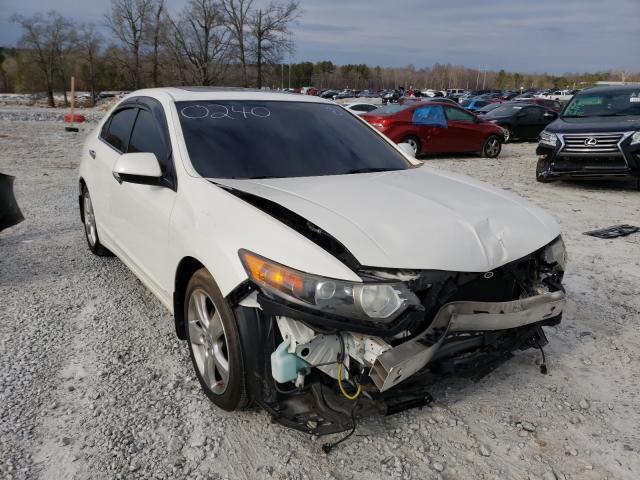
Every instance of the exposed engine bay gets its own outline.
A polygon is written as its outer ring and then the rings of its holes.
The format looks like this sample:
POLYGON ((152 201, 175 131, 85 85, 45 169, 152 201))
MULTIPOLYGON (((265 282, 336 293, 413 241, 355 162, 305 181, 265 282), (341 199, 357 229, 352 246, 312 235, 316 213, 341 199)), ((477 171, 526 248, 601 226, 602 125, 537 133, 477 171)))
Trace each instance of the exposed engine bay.
MULTIPOLYGON (((244 336, 246 351, 254 352, 255 358, 248 359, 248 368, 255 373, 250 395, 273 416, 275 420, 294 428, 319 435, 351 429, 357 418, 378 414, 386 415, 431 403, 431 397, 427 390, 434 374, 462 373, 477 378, 491 371, 518 350, 543 347, 547 342, 542 326, 560 323, 566 295, 561 284, 566 260, 562 239, 558 237, 554 242, 522 259, 509 263, 489 272, 477 273, 433 271, 395 271, 361 268, 357 274, 368 280, 401 282, 407 289, 399 294, 415 296, 415 301, 393 321, 367 321, 355 318, 350 321, 333 314, 314 311, 292 301, 284 301, 258 285, 248 285, 238 300, 236 310, 241 330, 244 322, 261 325, 262 344, 244 336)), ((322 285, 321 295, 326 295, 329 287, 322 285)))

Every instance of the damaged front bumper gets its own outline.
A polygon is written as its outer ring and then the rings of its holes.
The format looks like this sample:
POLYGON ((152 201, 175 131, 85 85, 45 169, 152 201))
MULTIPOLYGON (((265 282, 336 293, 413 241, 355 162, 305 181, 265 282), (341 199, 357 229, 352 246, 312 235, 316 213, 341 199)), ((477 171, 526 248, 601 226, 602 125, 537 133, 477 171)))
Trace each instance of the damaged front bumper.
POLYGON ((314 434, 333 433, 351 428, 356 418, 372 415, 385 415, 428 404, 431 398, 426 389, 430 384, 430 376, 455 372, 480 378, 511 356, 514 351, 541 347, 548 343, 541 326, 559 324, 566 300, 562 283, 566 254, 562 240, 559 236, 548 245, 529 255, 489 272, 479 273, 435 271, 381 271, 363 270, 362 275, 401 279, 421 303, 390 321, 365 321, 334 316, 329 312, 311 309, 274 296, 250 283, 236 297, 234 304, 246 355, 247 372, 252 372, 248 394, 282 424, 314 434))
POLYGON ((561 314, 565 303, 565 294, 562 290, 508 302, 481 302, 461 301, 448 303, 440 309, 429 328, 421 335, 381 354, 374 363, 370 373, 372 381, 382 393, 423 369, 435 355, 449 332, 486 331, 512 329, 554 318, 561 314))

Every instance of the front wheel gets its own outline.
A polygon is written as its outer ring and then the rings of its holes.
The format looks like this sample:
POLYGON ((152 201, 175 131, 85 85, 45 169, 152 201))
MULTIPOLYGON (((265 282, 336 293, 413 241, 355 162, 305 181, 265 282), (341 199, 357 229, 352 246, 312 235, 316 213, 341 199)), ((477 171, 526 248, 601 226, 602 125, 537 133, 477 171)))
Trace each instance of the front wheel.
POLYGON ((500 139, 497 135, 491 135, 484 143, 482 151, 482 155, 487 158, 497 158, 501 151, 501 147, 502 143, 500 139))
POLYGON ((184 317, 187 323, 188 345, 191 359, 198 379, 204 392, 214 404, 227 411, 240 410, 248 405, 248 397, 246 391, 246 378, 239 332, 234 315, 210 273, 204 267, 194 274, 188 284, 185 297, 184 317))
POLYGON ((536 180, 541 183, 548 183, 552 180, 548 177, 548 173, 550 168, 550 162, 548 158, 539 158, 537 162, 536 169, 536 180))

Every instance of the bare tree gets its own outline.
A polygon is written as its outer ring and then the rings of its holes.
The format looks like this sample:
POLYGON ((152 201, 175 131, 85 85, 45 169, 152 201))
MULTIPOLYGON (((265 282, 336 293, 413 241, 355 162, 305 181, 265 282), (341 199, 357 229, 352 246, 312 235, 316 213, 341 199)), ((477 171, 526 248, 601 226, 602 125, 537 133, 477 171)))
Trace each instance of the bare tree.
POLYGON ((227 26, 231 32, 237 57, 241 65, 242 81, 244 87, 248 86, 246 50, 246 35, 245 26, 248 26, 249 14, 254 0, 221 0, 221 6, 225 14, 227 26))
POLYGON ((152 11, 147 30, 147 43, 151 46, 152 76, 152 84, 155 88, 159 86, 159 73, 160 53, 163 37, 163 31, 166 24, 165 17, 165 5, 164 0, 156 0, 151 7, 152 11))
POLYGON ((69 77, 68 72, 70 68, 70 58, 76 49, 77 43, 76 25, 73 21, 63 17, 56 13, 50 13, 51 29, 56 57, 57 70, 63 89, 64 106, 69 106, 67 94, 67 87, 69 83, 69 77))
POLYGON ((49 106, 55 107, 53 92, 55 83, 56 74, 60 72, 60 61, 62 57, 62 52, 66 50, 65 42, 67 42, 69 32, 67 27, 71 23, 53 11, 48 13, 46 19, 42 14, 37 14, 31 17, 27 17, 16 15, 12 17, 12 21, 19 24, 23 28, 24 32, 18 44, 24 49, 26 54, 40 71, 47 94, 49 106))
POLYGON ((263 81, 263 65, 279 61, 284 51, 292 48, 292 43, 289 37, 289 25, 296 20, 301 13, 299 7, 299 1, 291 0, 285 3, 272 2, 264 8, 260 8, 253 13, 249 21, 251 36, 252 46, 257 72, 257 87, 262 89, 263 81))
POLYGON ((121 64, 129 73, 133 88, 140 88, 142 83, 141 74, 141 52, 143 44, 143 37, 148 17, 151 13, 151 7, 154 0, 111 0, 111 12, 105 18, 106 24, 123 46, 128 52, 130 58, 121 58, 121 64))
POLYGON ((86 62, 88 69, 88 80, 91 96, 91 105, 95 107, 96 81, 96 64, 100 51, 103 38, 101 34, 95 30, 95 25, 91 24, 83 24, 80 28, 78 43, 82 56, 86 62))
POLYGON ((190 0, 181 13, 177 22, 171 21, 171 30, 169 42, 175 62, 182 71, 183 81, 205 86, 213 85, 219 82, 229 65, 230 33, 225 24, 223 12, 217 2, 213 0, 190 0))

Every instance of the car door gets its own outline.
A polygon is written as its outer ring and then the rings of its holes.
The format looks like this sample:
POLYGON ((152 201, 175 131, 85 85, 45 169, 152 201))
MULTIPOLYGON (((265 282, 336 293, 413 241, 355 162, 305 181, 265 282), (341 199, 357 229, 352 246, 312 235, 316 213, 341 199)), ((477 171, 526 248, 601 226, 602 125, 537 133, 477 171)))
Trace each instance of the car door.
POLYGON ((441 152, 457 152, 480 151, 485 140, 484 135, 478 126, 477 117, 459 108, 452 106, 445 106, 445 111, 447 119, 447 131, 444 138, 445 143, 441 152))
POLYGON ((543 116, 544 108, 537 106, 530 106, 522 109, 516 116, 517 121, 514 130, 514 137, 521 138, 537 138, 539 134, 544 128, 545 124, 545 120, 543 116))
POLYGON ((412 129, 416 132, 421 144, 421 153, 430 154, 442 152, 441 148, 447 143, 442 138, 446 136, 447 124, 442 105, 425 105, 414 109, 411 113, 411 119, 412 129))
POLYGON ((160 103, 153 99, 139 99, 137 115, 126 148, 127 153, 147 152, 154 153, 159 162, 163 175, 160 183, 154 185, 124 182, 120 183, 114 179, 110 184, 109 199, 113 233, 122 254, 129 259, 131 263, 153 283, 152 287, 160 288, 160 279, 165 278, 167 273, 168 233, 170 218, 176 197, 177 183, 165 114, 160 103))
POLYGON ((94 174, 92 178, 87 179, 89 190, 101 237, 110 244, 113 237, 111 213, 109 206, 109 188, 113 180, 113 167, 118 158, 125 151, 137 112, 135 103, 125 102, 114 111, 104 124, 99 135, 99 141, 93 142, 88 152, 94 174))

